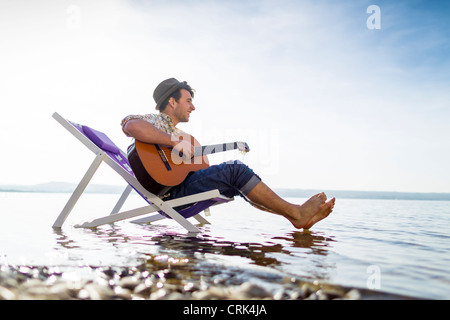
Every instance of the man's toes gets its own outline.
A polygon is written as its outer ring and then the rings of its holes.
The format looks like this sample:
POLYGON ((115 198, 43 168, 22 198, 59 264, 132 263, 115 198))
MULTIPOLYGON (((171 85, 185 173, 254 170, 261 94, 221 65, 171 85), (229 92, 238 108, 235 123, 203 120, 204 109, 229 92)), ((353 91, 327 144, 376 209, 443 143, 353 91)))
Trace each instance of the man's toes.
POLYGON ((325 202, 327 198, 324 192, 322 192, 315 195, 315 197, 319 199, 320 199, 321 202, 325 202))

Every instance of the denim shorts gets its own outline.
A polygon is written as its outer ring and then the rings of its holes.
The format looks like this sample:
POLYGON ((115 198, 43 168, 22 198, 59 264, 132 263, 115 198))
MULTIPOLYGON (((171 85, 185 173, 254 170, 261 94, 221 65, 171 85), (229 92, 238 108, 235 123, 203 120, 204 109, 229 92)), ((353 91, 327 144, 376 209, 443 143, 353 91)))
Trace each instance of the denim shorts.
POLYGON ((168 200, 182 197, 216 189, 223 195, 230 198, 238 195, 245 197, 261 180, 249 167, 240 161, 236 160, 222 163, 223 164, 213 165, 207 168, 189 174, 187 178, 180 184, 170 189, 165 198, 168 200))

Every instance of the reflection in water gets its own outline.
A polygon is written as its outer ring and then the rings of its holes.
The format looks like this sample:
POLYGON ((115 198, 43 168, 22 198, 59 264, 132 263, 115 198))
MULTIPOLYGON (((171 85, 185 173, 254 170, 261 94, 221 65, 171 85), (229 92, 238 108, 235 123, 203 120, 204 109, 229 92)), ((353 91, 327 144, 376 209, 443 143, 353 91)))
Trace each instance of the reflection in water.
MULTIPOLYGON (((126 281, 140 282, 139 294, 166 295, 170 292, 178 294, 186 294, 183 299, 191 298, 195 293, 204 298, 218 292, 216 288, 243 288, 242 284, 255 284, 270 293, 270 297, 277 299, 324 298, 343 297, 351 288, 329 284, 330 272, 336 267, 326 260, 334 239, 318 232, 300 231, 290 232, 280 236, 262 236, 264 243, 250 242, 235 242, 212 236, 206 233, 194 237, 169 231, 165 228, 150 226, 141 226, 138 233, 130 233, 128 229, 120 225, 114 225, 99 229, 78 229, 78 236, 75 240, 72 232, 56 231, 56 250, 66 251, 65 262, 70 261, 78 266, 75 276, 73 270, 64 271, 66 278, 80 277, 78 273, 83 273, 83 277, 97 277, 115 284, 125 282, 120 279, 128 277, 126 281), (103 257, 100 264, 90 263, 92 257, 103 257)), ((211 296, 217 299, 228 298, 231 291, 220 289, 218 296, 211 296)), ((359 289, 364 296, 373 297, 375 292, 359 289)), ((247 292, 245 298, 254 297, 253 293, 247 292)), ((230 296, 240 300, 243 296, 230 296)))
POLYGON ((309 231, 298 232, 300 231, 289 232, 285 237, 276 236, 272 239, 279 241, 284 241, 285 245, 285 250, 289 252, 289 258, 283 257, 280 259, 283 260, 282 270, 286 272, 305 279, 314 280, 326 280, 330 278, 330 272, 335 269, 335 265, 329 261, 327 257, 332 247, 332 243, 336 241, 331 237, 326 236, 322 233, 309 231))
POLYGON ((283 262, 275 257, 274 253, 278 253, 284 255, 296 254, 294 248, 300 248, 305 249, 305 254, 326 256, 328 252, 327 248, 330 242, 334 241, 333 239, 307 231, 301 232, 296 231, 288 233, 284 236, 271 238, 271 240, 283 240, 278 242, 271 241, 263 243, 247 242, 235 242, 216 239, 208 235, 202 235, 195 237, 188 237, 181 235, 164 235, 156 236, 152 238, 161 247, 167 249, 179 250, 185 254, 202 253, 207 253, 228 256, 238 256, 250 259, 255 265, 273 267, 283 265, 283 262))
POLYGON ((74 240, 72 240, 60 229, 53 229, 53 231, 56 236, 57 245, 55 249, 57 249, 60 247, 62 247, 66 249, 70 249, 79 248, 79 247, 74 240))
MULTIPOLYGON (((184 277, 198 277, 199 274, 217 278, 221 274, 241 273, 240 278, 246 277, 244 269, 248 268, 252 265, 271 268, 266 270, 271 274, 266 274, 262 277, 271 278, 276 274, 278 278, 288 274, 309 279, 327 279, 329 271, 333 266, 326 263, 326 257, 333 239, 322 234, 308 231, 294 231, 281 236, 265 237, 263 243, 251 242, 235 242, 212 236, 206 233, 195 236, 191 236, 174 232, 167 232, 167 228, 160 228, 152 226, 141 226, 144 233, 130 234, 123 230, 120 225, 112 225, 106 228, 82 230, 82 237, 78 240, 71 239, 69 235, 60 230, 55 232, 57 247, 68 251, 83 250, 84 254, 80 255, 80 259, 85 259, 87 250, 104 251, 113 248, 113 255, 117 257, 116 266, 123 260, 123 251, 128 250, 127 263, 134 265, 145 264, 148 269, 154 270, 162 268, 173 271, 174 267, 184 277), (241 257, 238 263, 227 264, 227 268, 223 266, 230 258, 241 257), (83 240, 83 236, 91 239, 83 240), (94 236, 95 242, 89 235, 94 236)), ((254 277, 248 272, 247 277, 254 277)))
POLYGON ((325 255, 328 253, 327 247, 329 247, 331 242, 336 241, 331 238, 324 236, 319 233, 315 233, 310 231, 304 231, 302 232, 296 231, 289 233, 284 237, 275 237, 271 239, 284 240, 288 242, 292 242, 292 245, 290 247, 309 249, 311 250, 310 254, 325 255))

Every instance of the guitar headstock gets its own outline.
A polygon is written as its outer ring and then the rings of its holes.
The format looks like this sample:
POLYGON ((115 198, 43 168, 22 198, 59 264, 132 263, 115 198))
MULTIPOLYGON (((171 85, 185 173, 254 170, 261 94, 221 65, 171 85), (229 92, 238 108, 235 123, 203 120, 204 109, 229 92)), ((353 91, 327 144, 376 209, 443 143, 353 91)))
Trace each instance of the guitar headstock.
POLYGON ((238 150, 241 152, 246 153, 250 151, 250 149, 247 143, 245 142, 236 142, 238 150))

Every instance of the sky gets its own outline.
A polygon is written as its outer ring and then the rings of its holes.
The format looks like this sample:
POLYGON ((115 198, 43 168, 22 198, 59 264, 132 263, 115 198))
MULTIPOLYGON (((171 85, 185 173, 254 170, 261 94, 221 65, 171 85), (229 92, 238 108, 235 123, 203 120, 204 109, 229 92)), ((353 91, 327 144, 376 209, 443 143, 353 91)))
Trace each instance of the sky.
MULTIPOLYGON (((0 2, 0 145, 2 150, 0 184, 37 184, 52 181, 79 182, 95 156, 52 118, 54 111, 75 122, 88 125, 106 133, 124 151, 132 141, 121 132, 120 121, 125 115, 155 113, 152 91, 162 80, 173 77, 187 81, 195 90, 194 104, 196 108, 189 123, 179 124, 180 129, 192 134, 204 145, 235 141, 246 141, 252 150, 244 157, 236 151, 210 156, 211 163, 217 163, 235 158, 244 161, 272 188, 421 192, 450 192, 450 19, 450 1, 402 1, 350 0, 336 1, 262 0, 196 1, 110 0, 21 0, 0 2)), ((91 183, 125 184, 112 170, 104 164, 91 183)))

